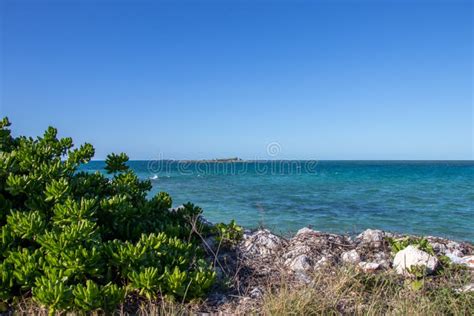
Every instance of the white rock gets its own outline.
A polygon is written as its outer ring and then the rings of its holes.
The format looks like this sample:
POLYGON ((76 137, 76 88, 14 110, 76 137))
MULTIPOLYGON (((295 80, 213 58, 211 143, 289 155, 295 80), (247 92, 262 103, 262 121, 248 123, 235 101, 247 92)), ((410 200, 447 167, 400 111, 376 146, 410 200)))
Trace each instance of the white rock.
POLYGON ((361 259, 359 253, 355 250, 351 250, 341 254, 341 259, 343 263, 348 264, 355 264, 359 263, 361 259))
POLYGON ((375 248, 382 246, 384 236, 384 232, 380 230, 379 230, 368 229, 363 232, 357 236, 357 240, 358 238, 362 244, 366 244, 371 246, 375 248))
POLYGON ((448 248, 451 249, 460 249, 460 247, 461 247, 459 243, 454 241, 450 241, 447 245, 448 248))
POLYGON ((447 253, 446 256, 450 259, 452 263, 457 264, 463 264, 464 262, 463 263, 463 258, 459 256, 455 255, 451 253, 447 253))
POLYGON ((379 269, 381 265, 379 263, 373 262, 360 262, 358 265, 359 268, 365 272, 373 272, 379 269))
POLYGON ((389 255, 386 253, 382 251, 380 252, 378 252, 373 255, 373 256, 375 259, 375 261, 385 260, 389 258, 389 255))
POLYGON ((453 263, 458 264, 464 265, 471 269, 474 269, 474 255, 460 257, 456 255, 451 253, 447 253, 446 255, 453 263))
POLYGON ((305 227, 301 229, 296 233, 296 236, 304 234, 313 234, 318 232, 316 231, 315 231, 307 227, 305 227))
POLYGON ((465 265, 469 268, 472 269, 474 269, 474 255, 470 255, 472 256, 468 256, 462 257, 463 263, 465 265))
POLYGON ((311 260, 308 256, 304 255, 301 255, 293 259, 289 259, 285 261, 285 265, 290 269, 295 272, 298 271, 307 271, 311 269, 312 267, 311 260))
POLYGON ((309 246, 302 244, 298 244, 298 245, 287 247, 291 249, 282 255, 283 259, 291 259, 304 254, 307 255, 311 254, 311 249, 309 246))
POLYGON ((316 270, 322 269, 326 267, 330 264, 330 260, 327 256, 323 257, 319 260, 317 261, 315 265, 314 265, 316 270))
POLYGON ((309 284, 313 283, 313 282, 312 278, 305 273, 306 272, 301 271, 297 271, 294 275, 297 281, 304 284, 309 284))
POLYGON ((426 266, 426 272, 430 273, 434 272, 439 262, 437 258, 423 251, 412 245, 410 245, 396 254, 393 262, 393 266, 397 273, 400 274, 409 275, 408 269, 415 266, 426 266))
POLYGON ((387 253, 383 252, 378 252, 374 254, 373 257, 372 261, 377 263, 379 264, 381 268, 387 269, 390 268, 390 263, 391 261, 387 253))
POLYGON ((461 250, 457 249, 450 249, 448 248, 445 253, 445 255, 454 255, 459 257, 463 257, 464 255, 464 254, 461 250))
POLYGON ((451 254, 455 255, 459 257, 461 257, 465 254, 463 254, 461 245, 459 243, 452 241, 445 246, 447 246, 447 250, 445 252, 446 255, 451 254))
POLYGON ((246 236, 246 237, 240 249, 243 254, 250 255, 262 255, 262 256, 274 253, 281 247, 285 244, 283 239, 273 234, 269 230, 263 229, 265 230, 259 230, 250 235, 246 236))
POLYGON ((458 257, 460 257, 464 256, 462 244, 456 242, 430 236, 427 237, 429 243, 437 255, 454 255, 458 257))

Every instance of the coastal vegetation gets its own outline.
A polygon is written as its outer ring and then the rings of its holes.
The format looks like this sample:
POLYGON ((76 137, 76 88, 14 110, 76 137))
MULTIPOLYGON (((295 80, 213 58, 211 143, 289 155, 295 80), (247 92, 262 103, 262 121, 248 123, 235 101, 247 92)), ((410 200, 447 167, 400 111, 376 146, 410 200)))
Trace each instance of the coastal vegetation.
POLYGON ((242 239, 243 235, 243 228, 236 224, 235 220, 231 220, 230 224, 221 223, 215 224, 215 228, 218 233, 216 239, 218 243, 224 246, 230 247, 234 246, 242 239))
POLYGON ((160 193, 147 200, 147 195, 151 187, 150 181, 141 181, 127 165, 128 158, 126 154, 112 154, 107 157, 106 166, 107 174, 80 172, 77 167, 90 161, 94 154, 94 147, 88 143, 74 149, 72 138, 58 138, 56 128, 48 127, 43 136, 35 139, 23 136, 13 137, 9 128, 10 122, 5 117, 0 124, 0 301, 3 311, 20 298, 31 296, 34 302, 49 309, 50 314, 60 310, 92 311, 97 310, 112 311, 130 294, 150 300, 160 298, 186 300, 202 297, 214 282, 215 272, 205 259, 194 230, 205 231, 210 228, 198 221, 202 209, 189 203, 171 212, 172 200, 168 194, 160 193))

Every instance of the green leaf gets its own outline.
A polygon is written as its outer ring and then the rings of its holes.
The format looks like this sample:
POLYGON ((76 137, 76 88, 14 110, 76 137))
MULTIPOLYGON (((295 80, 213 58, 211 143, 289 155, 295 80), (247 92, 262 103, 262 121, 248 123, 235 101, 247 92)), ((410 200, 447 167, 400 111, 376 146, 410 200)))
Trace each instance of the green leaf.
POLYGON ((116 154, 112 153, 112 154, 107 155, 106 162, 105 160, 106 164, 105 170, 109 173, 115 173, 124 171, 128 170, 128 165, 127 167, 126 163, 129 159, 127 155, 124 153, 116 154))

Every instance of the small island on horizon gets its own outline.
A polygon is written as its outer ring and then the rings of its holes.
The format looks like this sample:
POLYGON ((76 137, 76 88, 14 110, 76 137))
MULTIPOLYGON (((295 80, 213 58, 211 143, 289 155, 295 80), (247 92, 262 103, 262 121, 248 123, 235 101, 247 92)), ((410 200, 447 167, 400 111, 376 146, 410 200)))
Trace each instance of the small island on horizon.
POLYGON ((206 159, 188 160, 177 160, 175 161, 182 162, 190 162, 194 163, 197 162, 201 163, 214 162, 222 162, 226 163, 231 162, 242 162, 246 161, 238 157, 232 157, 230 158, 222 158, 206 159))

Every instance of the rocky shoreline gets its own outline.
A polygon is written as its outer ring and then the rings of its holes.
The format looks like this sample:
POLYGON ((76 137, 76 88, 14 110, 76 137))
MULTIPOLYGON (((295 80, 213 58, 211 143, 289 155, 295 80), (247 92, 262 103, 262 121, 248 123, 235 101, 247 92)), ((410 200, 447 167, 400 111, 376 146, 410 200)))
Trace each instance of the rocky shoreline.
POLYGON ((355 237, 321 232, 302 227, 291 239, 279 236, 266 229, 246 230, 241 241, 233 247, 226 248, 216 242, 215 237, 209 237, 203 242, 210 259, 215 262, 218 275, 218 283, 227 282, 231 279, 233 283, 232 290, 224 290, 218 286, 209 296, 208 303, 210 310, 222 312, 222 310, 249 310, 246 306, 257 306, 264 295, 264 286, 273 280, 289 279, 292 287, 312 283, 312 275, 318 271, 329 271, 342 267, 347 267, 359 273, 373 274, 378 273, 388 273, 398 275, 402 278, 414 278, 414 268, 422 267, 425 275, 433 274, 442 266, 442 262, 459 265, 470 273, 470 282, 456 291, 474 291, 474 245, 467 242, 459 242, 443 238, 430 236, 422 237, 392 233, 374 229, 367 229, 355 237), (393 243, 399 243, 404 245, 403 249, 394 252, 393 243))

